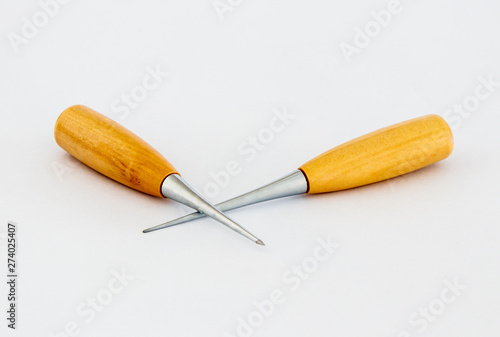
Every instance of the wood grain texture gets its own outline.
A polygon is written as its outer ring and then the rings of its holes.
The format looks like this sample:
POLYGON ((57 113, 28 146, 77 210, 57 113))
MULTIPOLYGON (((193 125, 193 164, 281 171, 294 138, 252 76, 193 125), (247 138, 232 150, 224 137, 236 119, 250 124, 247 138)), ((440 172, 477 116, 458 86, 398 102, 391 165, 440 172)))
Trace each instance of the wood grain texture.
POLYGON ((436 115, 428 115, 381 129, 352 140, 324 153, 308 162, 301 167, 309 182, 309 194, 330 192, 358 187, 398 176, 424 167, 448 157, 453 149, 453 138, 450 128, 444 119, 436 115))
POLYGON ((156 196, 163 197, 160 190, 163 180, 169 175, 177 172, 173 166, 159 153, 147 143, 124 127, 103 115, 87 107, 80 105, 76 105, 65 110, 59 117, 56 123, 54 133, 57 144, 73 156, 93 169, 118 182, 142 192, 156 196))

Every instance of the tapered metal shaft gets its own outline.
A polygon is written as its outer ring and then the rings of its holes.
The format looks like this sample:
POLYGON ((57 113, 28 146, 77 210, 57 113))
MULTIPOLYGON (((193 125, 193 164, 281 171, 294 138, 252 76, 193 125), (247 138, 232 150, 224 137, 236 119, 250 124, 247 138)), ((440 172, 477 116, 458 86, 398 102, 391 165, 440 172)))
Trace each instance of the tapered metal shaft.
MULTIPOLYGON (((306 178, 302 171, 298 170, 274 182, 252 191, 214 206, 222 212, 266 201, 289 196, 307 193, 308 189, 308 183, 306 178)), ((204 210, 201 212, 192 213, 175 220, 146 229, 142 232, 146 233, 173 226, 204 217, 208 215, 204 210)))
POLYGON ((207 201, 192 188, 177 174, 172 174, 163 181, 161 188, 161 193, 166 197, 198 210, 202 211, 204 215, 208 216, 258 244, 265 245, 262 241, 253 235, 240 225, 239 225, 226 215, 207 201))

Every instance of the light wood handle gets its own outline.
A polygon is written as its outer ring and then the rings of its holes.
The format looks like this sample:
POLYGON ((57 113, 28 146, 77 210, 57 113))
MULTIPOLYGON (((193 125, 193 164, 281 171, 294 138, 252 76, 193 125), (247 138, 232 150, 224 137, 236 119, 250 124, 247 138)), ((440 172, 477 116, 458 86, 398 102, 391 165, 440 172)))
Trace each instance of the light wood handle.
POLYGON ((177 172, 173 166, 159 153, 143 140, 119 124, 99 113, 87 107, 80 105, 76 105, 65 110, 59 117, 56 123, 54 132, 56 141, 60 147, 85 164, 106 176, 125 185, 145 193, 161 197, 161 184, 166 177, 177 172))
POLYGON ((453 147, 453 138, 450 128, 444 119, 436 115, 427 115, 378 130, 347 142, 309 161, 300 168, 307 177, 309 184, 309 193, 320 193, 337 191, 361 186, 392 178, 419 169, 446 158, 451 154, 453 147))

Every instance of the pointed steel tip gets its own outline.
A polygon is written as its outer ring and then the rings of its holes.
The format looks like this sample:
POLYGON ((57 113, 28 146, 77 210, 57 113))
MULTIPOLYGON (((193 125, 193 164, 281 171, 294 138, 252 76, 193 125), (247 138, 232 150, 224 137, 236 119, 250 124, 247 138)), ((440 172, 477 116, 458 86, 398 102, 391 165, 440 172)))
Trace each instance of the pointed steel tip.
POLYGON ((143 230, 142 232, 144 233, 148 233, 159 230, 159 229, 163 229, 161 227, 157 226, 153 227, 151 227, 143 230))
POLYGON ((256 241, 256 243, 260 245, 265 246, 264 242, 259 239, 259 240, 256 241))

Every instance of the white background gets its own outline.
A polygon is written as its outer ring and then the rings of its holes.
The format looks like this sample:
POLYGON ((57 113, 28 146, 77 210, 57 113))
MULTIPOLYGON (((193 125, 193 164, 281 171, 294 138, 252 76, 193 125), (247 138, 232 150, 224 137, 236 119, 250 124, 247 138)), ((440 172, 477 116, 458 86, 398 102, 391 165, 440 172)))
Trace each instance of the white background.
POLYGON ((500 335, 500 241, 498 128, 500 86, 493 86, 486 100, 473 96, 482 79, 500 80, 500 4, 496 1, 401 1, 389 23, 348 61, 341 49, 342 42, 355 46, 355 36, 375 19, 370 12, 388 9, 388 1, 231 1, 232 10, 219 15, 211 1, 74 1, 60 6, 57 14, 15 50, 9 39, 42 10, 37 1, 1 1, 0 10, 0 226, 2 274, 6 275, 6 221, 15 221, 19 226, 19 272, 18 329, 14 332, 6 327, 7 286, 1 281, 1 336, 66 336, 65 327, 72 324, 76 336, 238 336, 239 319, 258 318, 254 302, 266 301, 276 289, 283 291, 285 300, 247 336, 491 336, 500 335), (68 156, 54 141, 53 128, 59 113, 73 104, 85 104, 125 125, 164 154, 193 186, 203 192, 212 179, 210 173, 221 172, 232 159, 242 168, 212 200, 218 202, 276 179, 329 148, 378 128, 429 113, 445 116, 454 129, 455 149, 450 159, 401 178, 345 192, 283 199, 232 212, 233 217, 268 244, 261 247, 208 219, 146 235, 141 230, 184 214, 189 208, 137 192, 109 180, 68 156), (148 73, 149 66, 169 73, 126 117, 112 107, 122 94, 130 94, 148 73), (340 244, 296 289, 281 277, 313 255, 319 237, 340 244), (295 116, 253 159, 237 151, 240 145, 267 128, 277 109, 295 116), (133 278, 95 316, 78 314, 90 298, 106 298, 108 283, 123 270, 133 278), (449 303, 440 302, 447 280, 467 286, 449 303), (418 324, 409 320, 430 305, 439 313, 418 324), (461 115, 448 109, 475 100, 479 103, 461 115))

